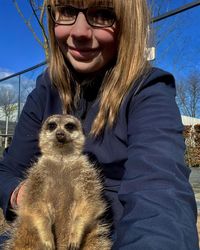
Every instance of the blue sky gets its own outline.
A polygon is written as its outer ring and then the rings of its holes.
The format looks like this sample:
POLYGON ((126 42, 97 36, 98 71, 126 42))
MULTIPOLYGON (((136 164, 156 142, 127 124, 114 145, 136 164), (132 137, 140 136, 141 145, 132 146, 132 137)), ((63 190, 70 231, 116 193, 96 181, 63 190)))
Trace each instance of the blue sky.
MULTIPOLYGON (((162 21, 158 23, 159 28, 163 40, 157 48, 155 65, 163 68, 174 73, 177 78, 181 78, 188 74, 189 71, 195 69, 200 70, 200 62, 199 58, 200 52, 200 7, 187 11, 182 14, 170 18, 166 21, 162 21), (169 33, 167 37, 164 36, 169 33)), ((27 28, 22 19, 19 15, 14 6, 12 0, 1 0, 0 17, 0 30, 1 34, 0 45, 0 72, 7 72, 14 73, 39 63, 45 60, 45 56, 43 50, 33 37, 32 33, 27 28)), ((194 1, 184 0, 178 0, 174 1, 166 0, 151 0, 161 4, 161 13, 181 6, 181 5, 194 1)), ((30 16, 31 10, 27 0, 18 0, 19 5, 23 8, 23 11, 27 17, 30 16)), ((41 31, 37 25, 35 27, 37 32, 41 31)))
MULTIPOLYGON (((192 71, 196 71, 200 73, 200 59, 199 61, 200 49, 200 6, 194 8, 177 15, 169 18, 157 23, 156 26, 159 30, 158 34, 160 34, 159 37, 162 37, 161 42, 157 47, 156 54, 156 65, 168 70, 173 73, 178 81, 180 81, 186 77, 192 71)), ((170 1, 172 6, 169 6, 169 9, 177 8, 184 4, 195 1, 183 1, 179 0, 177 1, 170 1)))
MULTIPOLYGON (((33 37, 32 33, 28 29, 20 16, 16 10, 12 0, 1 0, 0 17, 0 31, 1 35, 0 44, 0 69, 2 69, 13 72, 17 72, 32 66, 41 62, 45 60, 45 56, 43 50, 33 37)), ((27 0, 18 0, 19 4, 28 18, 30 16, 31 10, 27 0)), ((36 30, 39 31, 39 28, 36 24, 36 30)))

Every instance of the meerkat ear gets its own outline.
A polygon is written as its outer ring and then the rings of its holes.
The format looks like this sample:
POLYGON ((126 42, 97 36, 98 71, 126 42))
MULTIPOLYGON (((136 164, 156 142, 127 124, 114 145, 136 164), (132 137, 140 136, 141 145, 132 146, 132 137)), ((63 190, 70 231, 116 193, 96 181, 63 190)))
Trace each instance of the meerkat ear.
POLYGON ((47 124, 49 121, 49 120, 53 118, 55 116, 54 115, 47 117, 44 121, 43 119, 42 126, 43 127, 44 127, 46 123, 47 124))

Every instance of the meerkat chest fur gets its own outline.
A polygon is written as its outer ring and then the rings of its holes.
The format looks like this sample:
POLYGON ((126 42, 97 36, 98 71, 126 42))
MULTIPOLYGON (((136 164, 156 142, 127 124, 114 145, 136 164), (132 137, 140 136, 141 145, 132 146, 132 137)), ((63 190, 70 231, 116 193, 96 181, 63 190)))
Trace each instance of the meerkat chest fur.
POLYGON ((30 177, 35 175, 35 178, 39 179, 37 175, 41 175, 42 180, 49 188, 59 190, 59 189, 64 190, 69 190, 69 186, 71 186, 70 190, 79 187, 79 190, 82 185, 81 183, 92 185, 96 185, 98 188, 100 181, 100 176, 99 172, 94 165, 90 163, 85 155, 78 155, 80 156, 58 158, 54 159, 44 156, 41 157, 36 165, 31 169, 29 173, 30 177))

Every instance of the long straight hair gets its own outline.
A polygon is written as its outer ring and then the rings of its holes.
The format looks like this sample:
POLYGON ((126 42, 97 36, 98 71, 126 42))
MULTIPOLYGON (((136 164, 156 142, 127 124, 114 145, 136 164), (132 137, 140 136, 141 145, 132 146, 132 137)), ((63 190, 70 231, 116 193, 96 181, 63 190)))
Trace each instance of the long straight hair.
MULTIPOLYGON (((94 136, 99 135, 107 125, 111 127, 114 126, 121 105, 128 92, 136 80, 148 69, 149 65, 145 51, 147 47, 148 37, 149 13, 146 0, 104 0, 102 4, 107 4, 112 5, 116 13, 118 34, 117 41, 118 46, 117 49, 116 61, 112 68, 106 73, 99 94, 99 110, 92 125, 91 132, 94 136)), ((54 85, 56 86, 59 92, 63 107, 63 113, 70 113, 73 103, 73 99, 70 81, 70 70, 55 38, 54 28, 54 24, 50 18, 48 18, 48 22, 50 41, 50 49, 49 68, 50 76, 54 85)), ((96 3, 94 4, 102 3, 102 0, 73 0, 70 2, 81 4, 96 3)), ((48 0, 51 5, 55 4, 56 0, 48 0)), ((63 0, 60 2, 69 2, 63 0)))

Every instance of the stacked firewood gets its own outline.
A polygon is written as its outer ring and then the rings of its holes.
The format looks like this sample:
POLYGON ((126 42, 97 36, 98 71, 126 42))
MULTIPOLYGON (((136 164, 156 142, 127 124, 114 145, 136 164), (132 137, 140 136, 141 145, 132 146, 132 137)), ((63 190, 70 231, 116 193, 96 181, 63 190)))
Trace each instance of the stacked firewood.
POLYGON ((184 136, 186 145, 186 150, 185 155, 186 163, 191 167, 200 167, 200 124, 196 124, 196 125, 189 126, 185 126, 184 132, 184 136))

